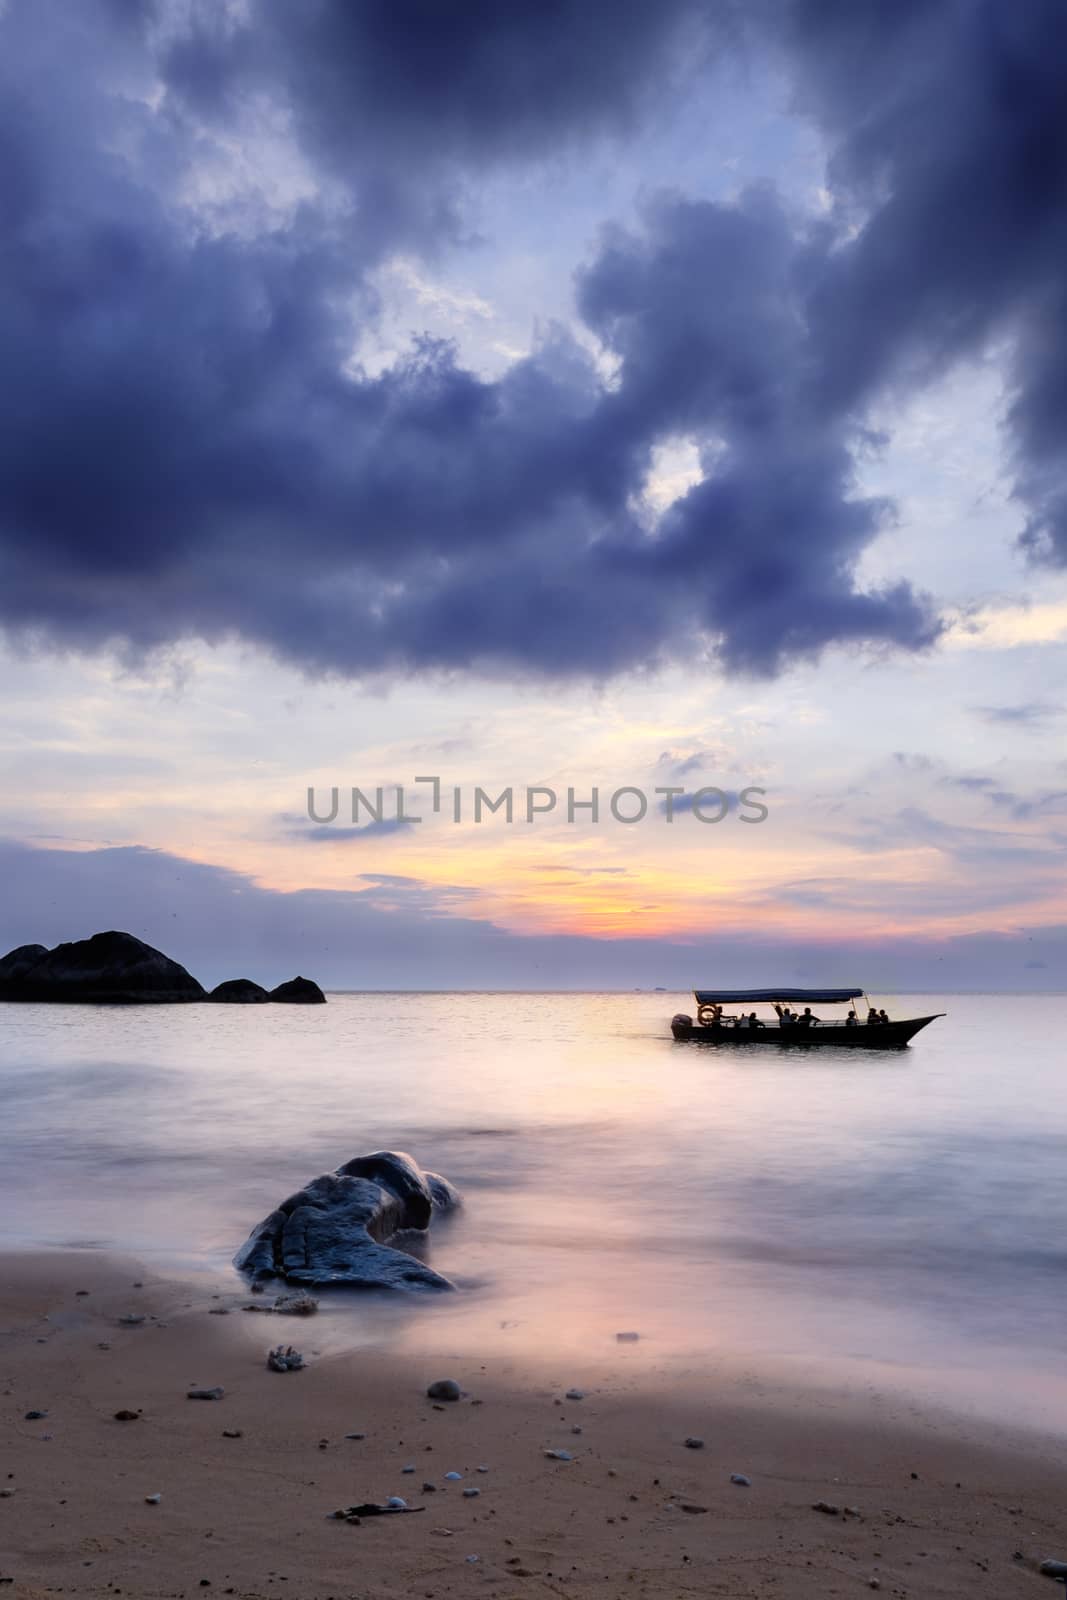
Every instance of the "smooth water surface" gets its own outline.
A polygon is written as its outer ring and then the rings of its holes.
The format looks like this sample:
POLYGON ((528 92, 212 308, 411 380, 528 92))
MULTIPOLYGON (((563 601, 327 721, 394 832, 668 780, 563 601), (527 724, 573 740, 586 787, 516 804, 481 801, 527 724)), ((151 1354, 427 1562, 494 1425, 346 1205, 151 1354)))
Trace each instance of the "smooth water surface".
POLYGON ((1065 1290, 1067 1286, 1067 1098, 1059 1037, 1063 997, 898 997, 894 1016, 948 1011, 903 1052, 883 1053, 674 1044, 668 1019, 692 997, 667 994, 334 994, 325 1008, 0 1006, 0 1068, 5 1152, 0 1179, 6 1244, 115 1247, 167 1266, 225 1269, 250 1227, 308 1178, 372 1148, 403 1148, 463 1189, 463 1212, 436 1225, 427 1253, 463 1290, 443 1303, 381 1307, 376 1297, 348 1296, 343 1315, 351 1332, 448 1347, 604 1356, 620 1331, 636 1331, 658 1361, 776 1360, 830 1380, 893 1383, 993 1415, 1047 1424, 1067 1421, 1065 1290))

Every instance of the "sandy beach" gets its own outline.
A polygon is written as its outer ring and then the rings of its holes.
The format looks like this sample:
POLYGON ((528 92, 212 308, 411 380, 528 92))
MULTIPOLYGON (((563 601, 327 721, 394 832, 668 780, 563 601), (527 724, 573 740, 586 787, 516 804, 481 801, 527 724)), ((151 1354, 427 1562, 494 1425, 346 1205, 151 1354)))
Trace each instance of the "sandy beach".
POLYGON ((1067 1549, 1067 1464, 1050 1437, 1009 1436, 973 1425, 834 1404, 825 1397, 741 1392, 691 1379, 635 1384, 615 1371, 582 1372, 582 1398, 567 1398, 574 1373, 510 1365, 400 1360, 372 1347, 317 1357, 316 1319, 247 1313, 250 1295, 157 1277, 136 1262, 87 1252, 5 1256, 0 1297, 0 1393, 4 1433, 0 1470, 0 1578, 13 1594, 184 1596, 202 1589, 245 1597, 450 1596, 844 1596, 878 1589, 895 1597, 1002 1597, 1057 1592, 1036 1564, 1067 1549), (424 1511, 347 1523, 331 1512, 393 1495, 424 1511), (277 1343, 296 1345, 308 1359, 302 1372, 269 1372, 265 1355, 277 1343), (453 1377, 465 1391, 459 1402, 435 1404, 425 1395, 429 1382, 453 1377), (188 1399, 190 1388, 220 1386, 221 1400, 188 1399))

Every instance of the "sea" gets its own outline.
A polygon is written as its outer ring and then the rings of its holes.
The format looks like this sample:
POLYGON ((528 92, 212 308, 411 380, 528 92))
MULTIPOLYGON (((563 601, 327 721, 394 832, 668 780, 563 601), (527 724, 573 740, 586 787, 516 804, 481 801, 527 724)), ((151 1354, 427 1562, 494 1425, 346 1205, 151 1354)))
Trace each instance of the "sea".
POLYGON ((1048 1430, 1067 1424, 1067 1125, 1061 995, 898 995, 888 1005, 893 1017, 947 1013, 902 1050, 741 1048, 673 1042, 670 1015, 693 1008, 692 996, 670 993, 344 993, 317 1007, 0 1005, 1 1210, 5 1248, 109 1250, 239 1295, 231 1257, 255 1224, 309 1179, 362 1152, 399 1148, 461 1189, 464 1205, 417 1247, 458 1289, 447 1296, 326 1295, 319 1340, 525 1361, 553 1359, 579 1382, 585 1369, 625 1361, 632 1378, 679 1369, 745 1384, 768 1372, 785 1381, 934 1403, 970 1416, 1048 1430))

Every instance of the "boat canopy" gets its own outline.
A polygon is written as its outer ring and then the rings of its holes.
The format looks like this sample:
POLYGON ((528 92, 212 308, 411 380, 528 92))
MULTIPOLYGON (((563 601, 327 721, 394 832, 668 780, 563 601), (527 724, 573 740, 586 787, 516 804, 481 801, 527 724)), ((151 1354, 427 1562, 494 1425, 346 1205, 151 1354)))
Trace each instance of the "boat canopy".
POLYGON ((779 1001, 800 1002, 807 1004, 833 1004, 844 1003, 862 997, 865 991, 861 989, 821 989, 770 988, 749 990, 693 991, 698 1005, 761 1002, 771 1003, 779 1001))

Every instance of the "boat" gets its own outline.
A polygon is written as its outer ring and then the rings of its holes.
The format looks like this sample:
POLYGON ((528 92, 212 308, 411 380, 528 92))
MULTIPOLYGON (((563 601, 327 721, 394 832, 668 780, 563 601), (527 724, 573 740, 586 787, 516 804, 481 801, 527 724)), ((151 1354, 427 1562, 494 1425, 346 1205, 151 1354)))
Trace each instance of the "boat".
POLYGON ((870 1007, 863 989, 779 989, 694 991, 697 1017, 677 1012, 670 1025, 674 1040, 737 1045, 772 1044, 787 1046, 833 1046, 853 1048, 899 1048, 905 1046, 919 1031, 945 1012, 914 1018, 867 1023, 865 1013, 870 1007), (858 1000, 865 1002, 864 1013, 852 1026, 844 1021, 819 1020, 809 1025, 782 1022, 780 1008, 848 1005, 858 1000), (732 1005, 751 1009, 761 1005, 775 1008, 771 1019, 761 1018, 762 1026, 738 1026, 750 1013, 748 1009, 737 1015, 723 1015, 722 1007, 732 1005))

